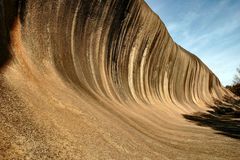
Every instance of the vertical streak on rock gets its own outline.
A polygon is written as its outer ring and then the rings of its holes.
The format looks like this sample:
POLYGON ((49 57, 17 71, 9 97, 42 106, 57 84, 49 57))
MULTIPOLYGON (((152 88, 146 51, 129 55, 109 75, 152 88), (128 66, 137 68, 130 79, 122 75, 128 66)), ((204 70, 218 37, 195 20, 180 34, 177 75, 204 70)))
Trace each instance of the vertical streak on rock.
MULTIPOLYGON (((45 72, 48 65, 53 65, 58 71, 60 77, 81 93, 117 101, 121 103, 144 103, 148 104, 171 103, 176 105, 187 104, 209 103, 213 98, 221 98, 226 92, 222 88, 220 82, 210 70, 195 56, 174 43, 163 23, 148 7, 142 0, 111 0, 106 0, 102 1, 94 0, 89 1, 85 0, 71 1, 64 0, 60 1, 56 0, 52 1, 43 0, 41 1, 21 1, 22 6, 19 12, 22 16, 23 43, 28 51, 27 54, 41 72, 45 72), (24 21, 27 17, 28 21, 24 21)), ((1 17, 3 17, 3 7, 1 7, 1 17)), ((1 36, 5 34, 1 31, 1 36)))

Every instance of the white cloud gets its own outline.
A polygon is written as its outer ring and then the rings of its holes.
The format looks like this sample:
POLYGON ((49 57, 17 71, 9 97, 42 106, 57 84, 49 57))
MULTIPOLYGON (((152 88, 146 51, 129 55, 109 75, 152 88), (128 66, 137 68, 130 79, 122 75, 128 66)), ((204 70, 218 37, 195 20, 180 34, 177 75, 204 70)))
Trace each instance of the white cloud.
POLYGON ((232 82, 232 78, 235 72, 235 68, 240 64, 240 23, 239 19, 240 15, 240 1, 228 0, 215 1, 203 0, 146 0, 150 5, 154 5, 154 9, 160 16, 166 25, 170 33, 174 40, 188 50, 194 53, 202 59, 217 75, 223 83, 225 85, 232 82))

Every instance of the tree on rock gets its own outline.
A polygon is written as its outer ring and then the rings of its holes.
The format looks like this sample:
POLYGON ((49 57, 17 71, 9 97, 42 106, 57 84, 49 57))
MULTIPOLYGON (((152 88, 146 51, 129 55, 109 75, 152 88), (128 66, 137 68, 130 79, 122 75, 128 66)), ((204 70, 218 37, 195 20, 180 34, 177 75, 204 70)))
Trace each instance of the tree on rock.
POLYGON ((237 67, 237 74, 235 76, 233 81, 234 85, 239 84, 240 82, 240 65, 238 69, 237 67))
POLYGON ((237 72, 235 76, 234 75, 233 85, 231 86, 226 86, 227 90, 228 89, 233 93, 238 96, 240 96, 240 65, 237 69, 237 72))

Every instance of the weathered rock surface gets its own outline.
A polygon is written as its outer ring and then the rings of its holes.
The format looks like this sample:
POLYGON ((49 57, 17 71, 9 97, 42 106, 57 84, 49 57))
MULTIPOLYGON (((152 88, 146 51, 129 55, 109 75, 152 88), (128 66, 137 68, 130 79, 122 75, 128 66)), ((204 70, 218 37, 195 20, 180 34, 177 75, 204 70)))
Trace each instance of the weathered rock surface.
POLYGON ((1 68, 0 83, 0 159, 211 159, 238 159, 240 155, 238 140, 224 136, 209 128, 198 126, 184 119, 183 115, 206 111, 210 105, 215 105, 215 101, 232 96, 230 92, 222 87, 217 77, 198 58, 175 43, 170 36, 163 22, 150 9, 143 0, 4 0, 0 0, 0 64, 1 68))

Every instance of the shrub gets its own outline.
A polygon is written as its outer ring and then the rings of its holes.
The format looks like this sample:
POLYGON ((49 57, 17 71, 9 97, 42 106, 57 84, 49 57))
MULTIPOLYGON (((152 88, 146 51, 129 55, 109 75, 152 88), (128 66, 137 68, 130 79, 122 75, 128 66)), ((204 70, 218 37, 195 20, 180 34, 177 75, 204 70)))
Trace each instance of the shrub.
POLYGON ((228 89, 233 93, 238 96, 240 96, 240 83, 236 83, 238 84, 235 84, 231 86, 226 86, 227 90, 228 89))

